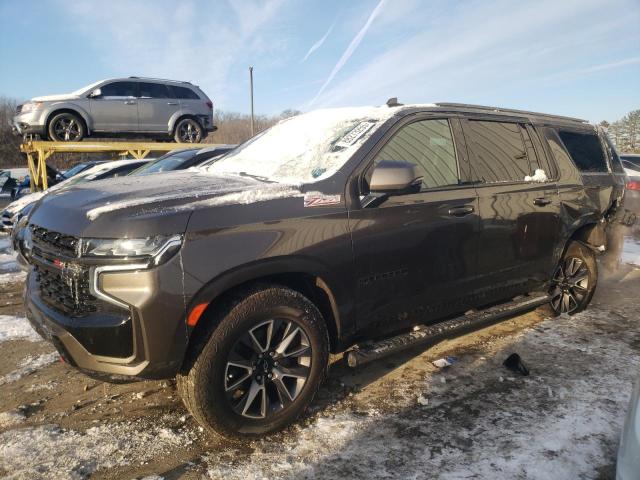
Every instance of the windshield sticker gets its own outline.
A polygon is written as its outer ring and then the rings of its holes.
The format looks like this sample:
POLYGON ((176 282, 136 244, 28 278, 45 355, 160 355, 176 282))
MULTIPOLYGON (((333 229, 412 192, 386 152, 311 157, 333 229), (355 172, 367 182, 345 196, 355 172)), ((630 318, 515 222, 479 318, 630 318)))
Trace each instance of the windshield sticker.
POLYGON ((376 122, 370 121, 366 121, 360 123, 352 129, 343 137, 337 142, 336 142, 335 146, 345 148, 350 146, 354 144, 368 131, 374 126, 376 122))
POLYGON ((336 205, 341 203, 341 194, 333 195, 329 195, 323 194, 319 192, 309 192, 304 194, 304 207, 318 207, 336 205))

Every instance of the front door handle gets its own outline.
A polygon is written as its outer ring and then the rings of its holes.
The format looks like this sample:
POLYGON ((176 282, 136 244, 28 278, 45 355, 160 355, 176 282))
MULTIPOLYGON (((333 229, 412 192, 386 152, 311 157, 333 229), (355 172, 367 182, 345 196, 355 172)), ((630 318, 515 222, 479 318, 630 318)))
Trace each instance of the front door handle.
POLYGON ((538 197, 540 198, 535 198, 533 202, 535 206, 544 206, 548 205, 553 202, 552 201, 551 199, 544 197, 538 197))
POLYGON ((124 102, 125 105, 135 105, 137 102, 133 100, 129 100, 124 102))
POLYGON ((167 102, 167 105, 170 105, 175 106, 179 104, 176 102, 167 102))
POLYGON ((473 206, 460 206, 462 207, 457 207, 451 208, 448 212, 450 216, 461 217, 468 215, 474 212, 475 210, 473 206))

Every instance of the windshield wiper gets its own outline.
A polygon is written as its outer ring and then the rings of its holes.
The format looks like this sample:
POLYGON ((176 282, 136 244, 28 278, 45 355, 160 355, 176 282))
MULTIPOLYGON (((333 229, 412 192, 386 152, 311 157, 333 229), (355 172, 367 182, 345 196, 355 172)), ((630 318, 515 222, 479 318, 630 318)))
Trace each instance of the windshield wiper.
POLYGON ((261 181, 265 183, 278 183, 266 177, 247 173, 248 172, 239 172, 238 175, 243 177, 247 177, 261 181))

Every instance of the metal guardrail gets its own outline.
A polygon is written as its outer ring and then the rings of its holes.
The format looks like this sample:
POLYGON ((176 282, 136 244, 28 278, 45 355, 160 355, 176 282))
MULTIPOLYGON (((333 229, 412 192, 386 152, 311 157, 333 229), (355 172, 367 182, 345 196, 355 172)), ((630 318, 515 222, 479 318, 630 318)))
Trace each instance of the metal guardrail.
POLYGON ((48 189, 48 184, 46 170, 46 161, 53 153, 84 153, 117 152, 122 156, 129 155, 137 159, 145 158, 150 152, 166 152, 185 149, 198 149, 217 146, 213 144, 193 144, 161 142, 94 141, 72 142, 32 141, 28 141, 21 144, 20 151, 26 154, 30 175, 32 191, 48 189))

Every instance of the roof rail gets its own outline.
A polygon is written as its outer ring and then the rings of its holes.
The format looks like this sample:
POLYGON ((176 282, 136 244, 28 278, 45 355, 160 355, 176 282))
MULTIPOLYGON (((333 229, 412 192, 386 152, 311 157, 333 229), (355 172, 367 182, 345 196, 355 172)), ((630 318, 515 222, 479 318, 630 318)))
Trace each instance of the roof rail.
POLYGON ((454 103, 441 103, 439 102, 434 105, 441 107, 446 107, 463 108, 500 113, 509 113, 546 118, 560 119, 567 121, 583 123, 589 123, 588 120, 565 116, 557 115, 521 110, 504 108, 470 104, 454 103))
POLYGON ((165 82, 182 83, 186 83, 190 84, 192 82, 186 81, 177 80, 158 78, 150 77, 130 76, 127 78, 133 79, 146 80, 161 81, 165 82))

